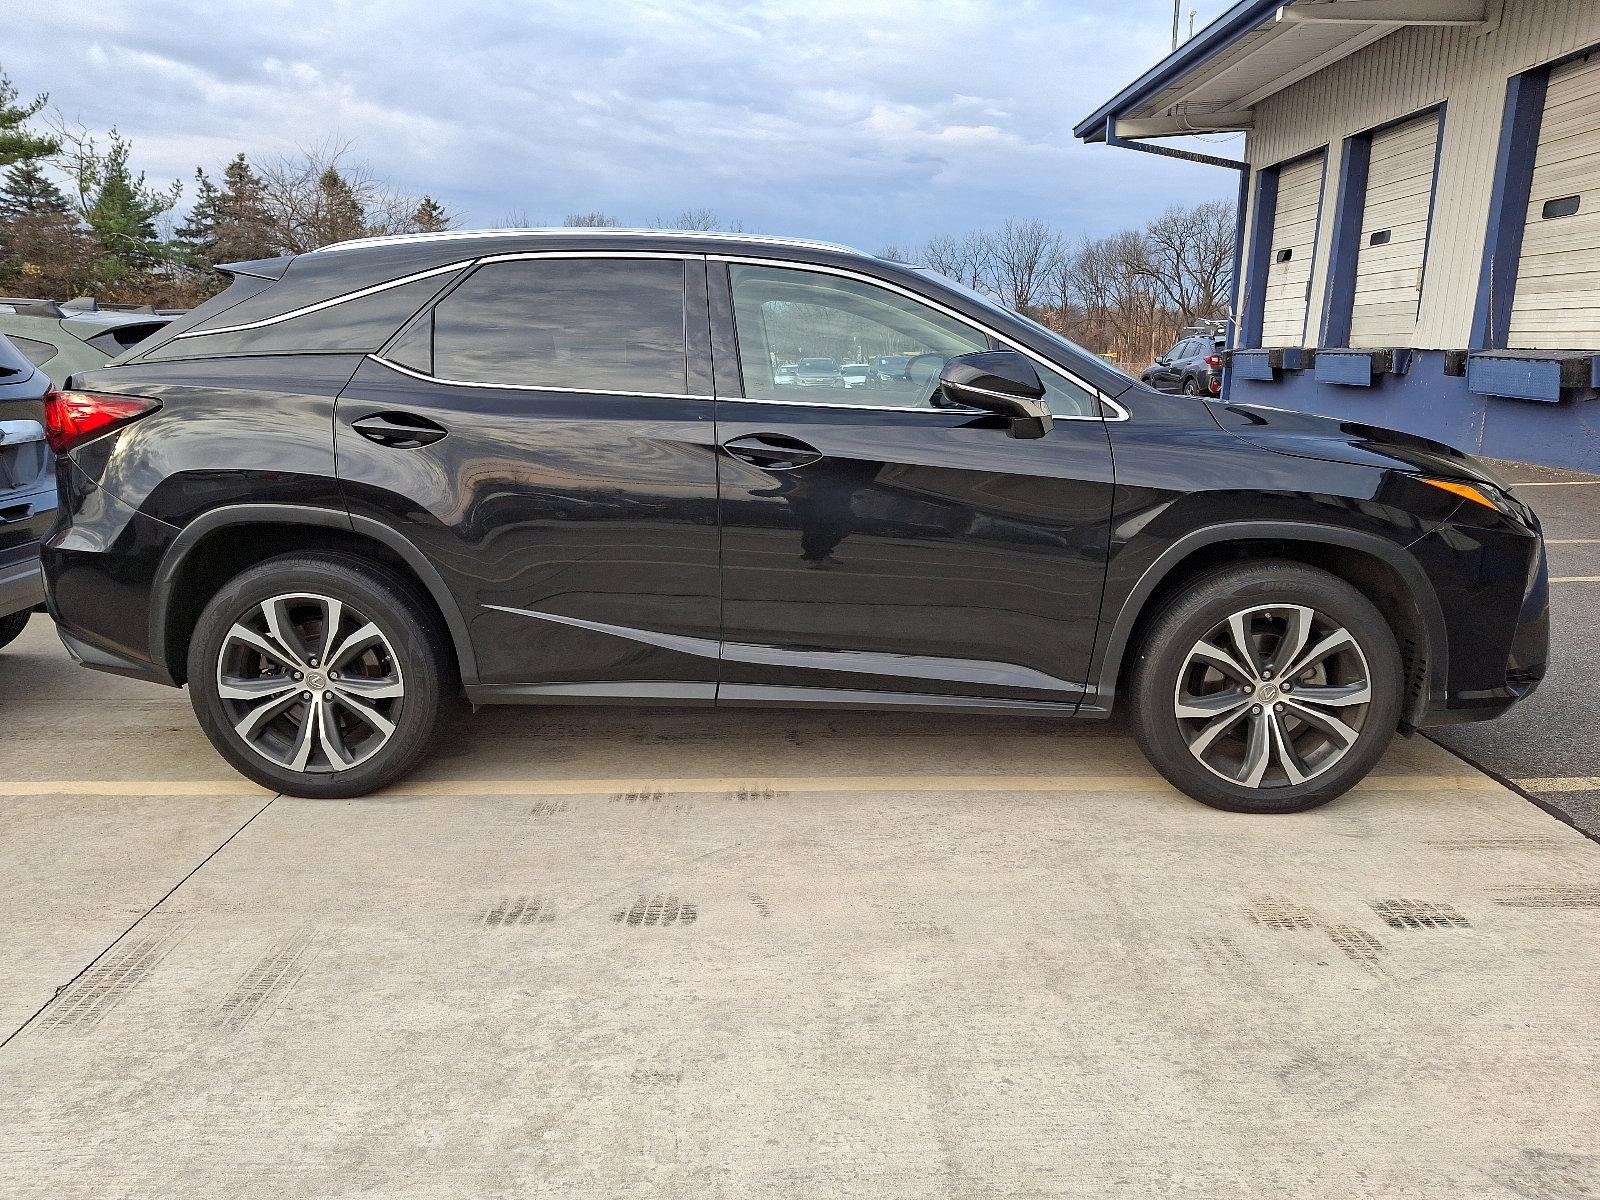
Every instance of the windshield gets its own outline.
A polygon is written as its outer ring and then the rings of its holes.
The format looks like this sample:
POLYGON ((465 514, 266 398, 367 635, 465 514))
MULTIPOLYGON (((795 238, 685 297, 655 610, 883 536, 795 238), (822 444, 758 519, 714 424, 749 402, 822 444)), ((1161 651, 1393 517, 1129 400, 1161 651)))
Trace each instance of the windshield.
MULTIPOLYGON (((1011 317, 1045 336, 1052 341, 1069 348, 1077 353, 1096 359, 1104 366, 1119 375, 1131 385, 1137 385, 1141 382, 1116 363, 1100 355, 1095 354, 1034 319, 1008 308, 1003 310, 1011 317)), ((927 267, 912 267, 912 269, 933 277, 949 288, 991 309, 1000 307, 993 298, 927 267)))
POLYGON ((798 366, 801 371, 831 373, 838 371, 838 366, 832 359, 820 358, 800 359, 798 366))

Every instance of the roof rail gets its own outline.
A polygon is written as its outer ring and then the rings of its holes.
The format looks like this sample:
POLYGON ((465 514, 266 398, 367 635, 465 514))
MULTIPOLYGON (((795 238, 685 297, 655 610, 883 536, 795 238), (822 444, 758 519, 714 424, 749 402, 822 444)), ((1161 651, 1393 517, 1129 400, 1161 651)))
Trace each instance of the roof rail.
POLYGON ((69 315, 56 302, 42 299, 26 298, 0 297, 0 306, 9 307, 14 315, 37 316, 59 318, 69 315))
POLYGON ((325 253, 377 246, 511 236, 544 237, 573 237, 672 238, 746 242, 771 245, 823 250, 865 257, 863 252, 841 244, 794 238, 705 231, 655 230, 611 227, 565 227, 561 228, 508 228, 442 231, 429 233, 385 235, 347 240, 320 247, 312 253, 325 253))

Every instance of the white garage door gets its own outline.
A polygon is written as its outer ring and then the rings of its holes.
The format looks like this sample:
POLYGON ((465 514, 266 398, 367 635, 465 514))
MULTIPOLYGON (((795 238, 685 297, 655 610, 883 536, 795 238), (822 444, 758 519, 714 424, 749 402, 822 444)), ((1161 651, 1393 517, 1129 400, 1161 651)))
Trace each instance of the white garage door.
POLYGON ((1262 346, 1271 347, 1305 345, 1306 323, 1323 179, 1323 154, 1318 154, 1280 169, 1271 256, 1268 266, 1264 309, 1262 346))
POLYGON ((1350 345, 1356 347, 1409 346, 1415 329, 1420 297, 1439 129, 1438 115, 1434 114, 1373 136, 1356 271, 1350 345))
POLYGON ((1551 74, 1536 158, 1510 328, 1508 346, 1522 348, 1600 348, 1600 58, 1600 54, 1559 68, 1551 74))

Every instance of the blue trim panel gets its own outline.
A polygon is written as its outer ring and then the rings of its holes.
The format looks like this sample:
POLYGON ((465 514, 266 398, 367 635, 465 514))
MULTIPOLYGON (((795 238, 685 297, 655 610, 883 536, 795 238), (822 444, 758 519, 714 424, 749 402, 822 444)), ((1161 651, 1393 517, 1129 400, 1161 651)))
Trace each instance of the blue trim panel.
POLYGON ((1548 78, 1548 66, 1513 76, 1508 82, 1476 302, 1470 338, 1472 350, 1503 349, 1507 338, 1548 78))
POLYGON ((1276 377, 1269 351, 1256 351, 1235 351, 1229 357, 1232 377, 1239 380, 1272 382, 1276 377))
POLYGON ((1319 346, 1343 347, 1349 344, 1364 209, 1370 166, 1371 132, 1345 138, 1337 187, 1329 265, 1329 278, 1319 346))
POLYGON ((1320 383, 1367 387, 1373 386, 1374 378, 1374 356, 1368 352, 1341 352, 1319 349, 1316 358, 1313 378, 1320 383))
POLYGON ((1392 428, 1448 443, 1470 453, 1579 470, 1600 474, 1600 400, 1591 400, 1586 389, 1564 392, 1558 403, 1538 403, 1473 394, 1466 378, 1444 375, 1445 351, 1413 350, 1409 373, 1378 375, 1370 388, 1324 386, 1310 374, 1283 373, 1273 382, 1256 382, 1235 376, 1229 403, 1266 405, 1392 428))
POLYGON ((1468 359, 1467 378, 1469 390, 1476 395, 1556 403, 1561 402, 1563 390, 1592 388, 1600 368, 1600 355, 1579 351, 1541 353, 1537 351, 1512 351, 1475 354, 1468 359))
POLYGON ((1251 220, 1248 272, 1244 288, 1237 333, 1237 344, 1246 347, 1259 347, 1263 330, 1265 297, 1276 211, 1279 173, 1279 168, 1275 166, 1258 171, 1256 179, 1255 198, 1251 220))

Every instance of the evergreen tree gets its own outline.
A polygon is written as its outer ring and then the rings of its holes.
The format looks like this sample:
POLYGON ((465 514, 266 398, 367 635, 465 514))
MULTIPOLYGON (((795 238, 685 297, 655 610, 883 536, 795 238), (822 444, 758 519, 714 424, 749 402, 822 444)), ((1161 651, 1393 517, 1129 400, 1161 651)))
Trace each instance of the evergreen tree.
POLYGON ((78 188, 80 215, 103 251, 97 273, 106 284, 116 284, 131 274, 143 271, 170 257, 169 249, 159 241, 155 219, 175 206, 182 185, 175 184, 169 191, 157 192, 148 185, 143 173, 134 174, 130 166, 131 144, 114 129, 109 134, 109 147, 102 153, 92 139, 84 138, 74 152, 73 171, 78 188))
POLYGON ((210 267, 218 261, 215 252, 223 193, 213 184, 202 168, 196 168, 196 199, 187 218, 175 231, 175 240, 192 265, 199 267, 210 267))
POLYGON ((412 216, 411 221, 417 232, 428 233, 449 229, 452 219, 447 211, 430 196, 424 195, 412 216))
POLYGON ((52 217, 72 223, 73 210, 67 195, 44 174, 36 161, 25 161, 10 167, 0 185, 0 223, 23 217, 52 217))
POLYGON ((30 162, 56 153, 60 148, 59 140, 49 137, 32 134, 25 127, 27 121, 41 110, 47 101, 47 96, 39 95, 26 105, 17 103, 20 94, 8 78, 0 71, 0 167, 30 162))
POLYGON ((316 231, 319 241, 323 245, 364 236, 367 229, 367 219, 362 203, 354 190, 336 168, 329 166, 318 179, 320 218, 316 231))
POLYGON ((267 200, 265 183, 252 169, 243 153, 238 153, 224 170, 222 186, 218 200, 215 239, 216 262, 238 262, 271 257, 281 252, 276 236, 273 215, 267 200))

